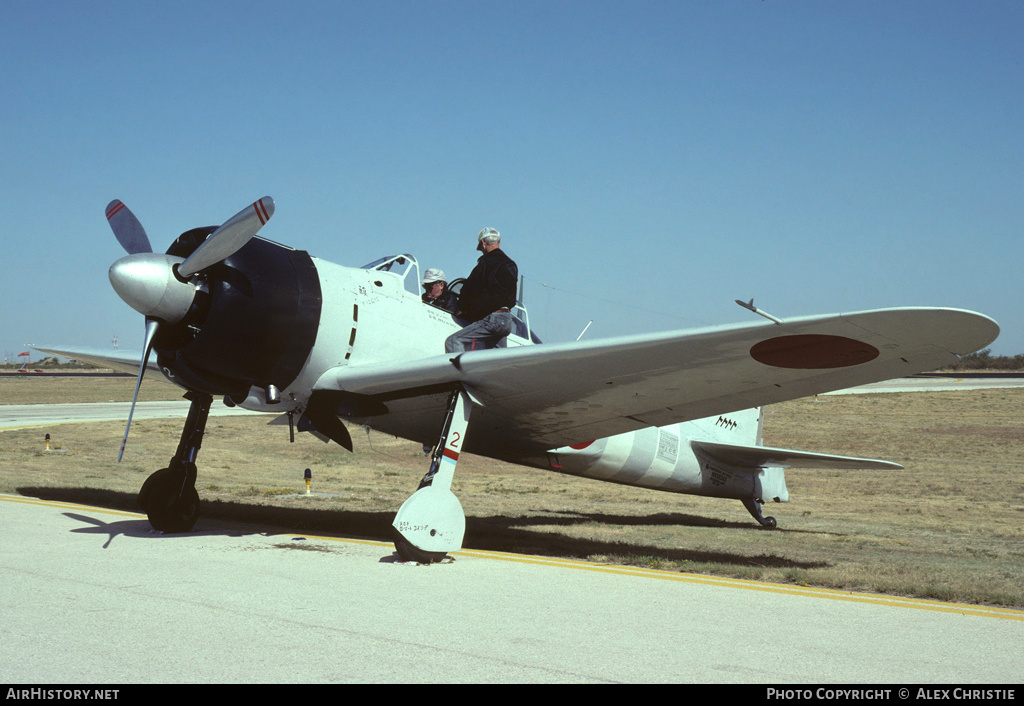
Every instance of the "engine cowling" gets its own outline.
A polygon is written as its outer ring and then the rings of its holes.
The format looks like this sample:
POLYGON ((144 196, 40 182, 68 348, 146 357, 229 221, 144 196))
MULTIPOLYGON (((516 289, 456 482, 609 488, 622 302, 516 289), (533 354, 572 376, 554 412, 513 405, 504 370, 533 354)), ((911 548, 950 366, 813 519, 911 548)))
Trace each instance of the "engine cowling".
MULTIPOLYGON (((239 250, 201 273, 195 297, 187 314, 176 323, 161 326, 154 343, 158 364, 170 380, 191 390, 243 399, 252 386, 285 388, 296 378, 315 343, 322 305, 320 284, 314 263, 308 253, 255 237, 239 250)), ((183 233, 168 250, 168 255, 188 257, 214 228, 201 228, 183 233)))

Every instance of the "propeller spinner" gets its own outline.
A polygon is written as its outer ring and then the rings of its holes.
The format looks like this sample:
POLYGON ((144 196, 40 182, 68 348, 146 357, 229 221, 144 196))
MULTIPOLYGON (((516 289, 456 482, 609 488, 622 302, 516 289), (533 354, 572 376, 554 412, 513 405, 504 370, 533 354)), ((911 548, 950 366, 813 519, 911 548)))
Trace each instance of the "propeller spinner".
POLYGON ((146 232, 134 214, 118 199, 107 205, 106 216, 116 238, 129 254, 113 264, 108 272, 111 284, 120 297, 135 310, 147 317, 144 355, 141 363, 134 396, 118 460, 123 456, 140 387, 157 332, 162 323, 175 324, 189 312, 197 290, 193 276, 231 256, 247 244, 274 213, 274 200, 267 195, 242 210, 216 229, 187 259, 153 252, 146 232))

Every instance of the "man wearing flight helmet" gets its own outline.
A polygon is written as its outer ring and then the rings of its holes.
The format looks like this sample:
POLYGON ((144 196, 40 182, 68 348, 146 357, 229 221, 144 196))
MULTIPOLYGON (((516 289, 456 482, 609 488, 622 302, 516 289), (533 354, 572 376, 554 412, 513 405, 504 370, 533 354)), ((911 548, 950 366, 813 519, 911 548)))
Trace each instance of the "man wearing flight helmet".
POLYGON ((518 271, 517 264, 501 250, 500 232, 492 228, 485 228, 479 232, 477 249, 483 253, 473 270, 461 288, 456 316, 471 323, 445 340, 445 351, 449 353, 496 347, 512 330, 511 308, 515 306, 518 271))

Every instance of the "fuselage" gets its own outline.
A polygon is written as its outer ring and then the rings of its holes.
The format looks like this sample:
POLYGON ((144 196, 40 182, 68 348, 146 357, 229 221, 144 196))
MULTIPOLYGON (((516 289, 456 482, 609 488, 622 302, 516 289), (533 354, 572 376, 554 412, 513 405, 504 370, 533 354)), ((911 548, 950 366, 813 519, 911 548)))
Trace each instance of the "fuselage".
MULTIPOLYGON (((348 267, 311 257, 318 276, 322 300, 316 339, 310 348, 305 363, 293 381, 281 391, 281 404, 267 404, 263 387, 255 385, 241 407, 267 412, 299 411, 305 407, 311 392, 325 371, 341 367, 419 359, 444 353, 444 340, 463 326, 452 313, 423 302, 421 298, 420 273, 418 262, 411 255, 399 255, 382 259, 360 268, 348 267)), ((528 316, 524 307, 520 306, 513 311, 515 328, 506 340, 506 346, 533 345, 528 326, 528 316)))
MULTIPOLYGON (((160 367, 169 379, 186 387, 224 396, 225 402, 255 411, 302 416, 324 373, 343 379, 346 367, 418 360, 443 354, 445 339, 463 325, 452 313, 422 302, 419 264, 411 255, 390 256, 359 268, 338 265, 256 237, 248 245, 216 267, 205 287, 200 284, 194 305, 157 345, 160 367)), ((702 440, 751 445, 760 444, 761 410, 742 411, 730 415, 638 430, 554 449, 524 448, 503 444, 486 409, 475 413, 476 426, 468 435, 466 451, 556 472, 665 491, 719 497, 788 499, 781 470, 731 466, 701 451, 693 442, 702 440)), ((331 412, 358 424, 426 444, 434 443, 439 423, 432 412, 438 405, 439 394, 390 401, 386 413, 356 405, 332 405, 331 412)), ((505 343, 508 347, 534 345, 538 339, 530 332, 527 310, 521 305, 514 310, 514 330, 505 343)))

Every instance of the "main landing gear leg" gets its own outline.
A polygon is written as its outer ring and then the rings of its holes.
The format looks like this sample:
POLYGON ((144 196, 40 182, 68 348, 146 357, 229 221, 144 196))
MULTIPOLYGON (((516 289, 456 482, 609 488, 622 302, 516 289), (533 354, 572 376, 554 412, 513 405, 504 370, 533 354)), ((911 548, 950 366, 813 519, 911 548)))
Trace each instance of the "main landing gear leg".
POLYGON ((396 549, 402 560, 428 564, 443 560, 447 553, 461 549, 465 530, 465 516, 460 502, 450 489, 456 467, 464 442, 471 411, 471 400, 461 384, 451 395, 447 414, 440 439, 434 451, 429 471, 422 480, 417 491, 402 505, 393 522, 393 531, 396 549))
POLYGON ((777 520, 773 517, 764 517, 761 510, 764 504, 754 499, 743 499, 742 502, 750 514, 757 520, 760 525, 766 529, 773 530, 777 528, 777 520))
POLYGON ((199 498, 195 486, 197 471, 195 460, 199 451, 212 401, 212 395, 191 392, 191 407, 175 454, 167 467, 152 474, 143 485, 138 496, 138 504, 147 514, 153 528, 165 532, 188 532, 194 527, 199 515, 199 498))

